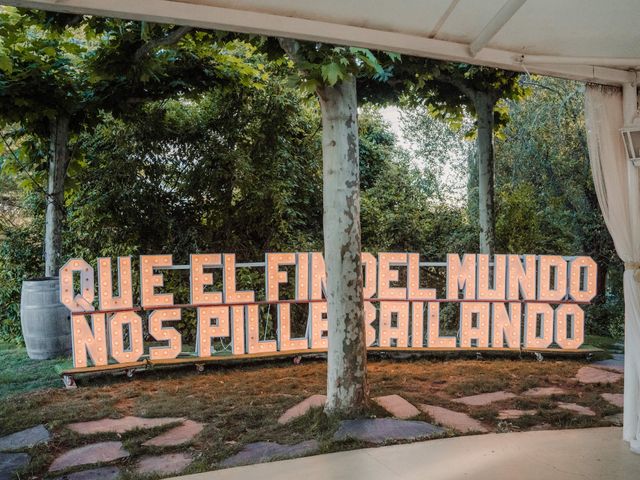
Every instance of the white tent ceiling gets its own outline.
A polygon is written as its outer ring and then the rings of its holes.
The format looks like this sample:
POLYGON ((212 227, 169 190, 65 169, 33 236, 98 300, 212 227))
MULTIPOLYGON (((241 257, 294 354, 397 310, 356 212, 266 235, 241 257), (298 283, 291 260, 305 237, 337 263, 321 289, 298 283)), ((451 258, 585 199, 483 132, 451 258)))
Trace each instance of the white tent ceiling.
POLYGON ((324 0, 14 0, 4 0, 6 4, 72 12, 88 13, 235 31, 250 32, 397 51, 403 53, 493 66, 611 84, 635 82, 635 68, 640 66, 640 2, 636 0, 324 0))

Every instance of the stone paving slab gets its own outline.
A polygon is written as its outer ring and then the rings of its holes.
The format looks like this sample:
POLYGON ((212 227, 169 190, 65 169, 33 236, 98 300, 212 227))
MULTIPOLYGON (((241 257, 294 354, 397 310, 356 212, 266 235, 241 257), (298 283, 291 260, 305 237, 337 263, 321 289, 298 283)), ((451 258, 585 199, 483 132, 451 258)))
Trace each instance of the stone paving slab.
POLYGON ((124 449, 121 442, 114 441, 102 442, 88 445, 68 451, 56 458, 50 467, 49 472, 58 471, 77 466, 113 461, 122 458, 128 457, 129 453, 124 449))
POLYGON ((417 408, 402 397, 396 394, 384 396, 374 398, 373 401, 375 402, 395 417, 401 419, 407 419, 412 418, 420 414, 420 412, 417 408))
POLYGON ((103 467, 95 469, 81 471, 68 474, 52 479, 54 480, 117 480, 120 476, 120 469, 117 467, 103 467))
POLYGON ((612 354, 613 358, 605 360, 594 362, 591 365, 598 368, 602 368, 622 373, 624 372, 624 354, 612 354))
POLYGON ((624 404, 624 394, 605 393, 601 393, 601 397, 610 403, 618 407, 622 408, 624 404))
POLYGON ((30 463, 30 458, 28 454, 24 453, 0 453, 0 479, 3 480, 13 478, 15 472, 30 463))
POLYGON ((567 393, 564 389, 557 387, 535 387, 537 388, 532 388, 524 392, 522 395, 532 397, 540 397, 556 395, 563 395, 567 393))
POLYGON ((615 383, 623 378, 622 374, 588 366, 580 368, 576 375, 576 379, 582 383, 615 383))
POLYGON ((529 410, 509 409, 501 410, 498 415, 498 419, 503 420, 513 419, 517 419, 527 415, 533 415, 538 412, 535 410, 529 410))
POLYGON ((616 414, 610 415, 603 418, 603 420, 608 422, 612 425, 617 426, 623 426, 623 413, 618 413, 616 414))
POLYGON ((338 441, 341 440, 354 439, 374 443, 383 443, 387 441, 400 440, 408 440, 425 439, 441 435, 445 433, 444 429, 422 421, 410 421, 388 418, 382 418, 378 419, 369 419, 347 420, 342 421, 338 429, 334 435, 333 439, 338 441))
POLYGON ((158 456, 147 456, 140 459, 134 469, 136 473, 144 475, 153 474, 161 474, 165 475, 170 474, 176 474, 181 472, 190 465, 194 458, 190 454, 184 453, 172 453, 158 456))
POLYGON ((583 406, 573 403, 558 403, 558 407, 562 409, 568 410, 583 415, 591 416, 595 416, 596 414, 594 411, 587 407, 583 406))
POLYGON ((259 442, 248 444, 238 453, 222 461, 219 465, 224 468, 266 462, 277 459, 287 459, 311 454, 315 452, 319 449, 319 443, 315 440, 309 440, 297 444, 289 445, 282 445, 275 442, 259 442))
POLYGON ((44 425, 37 425, 37 426, 11 434, 0 438, 0 451, 18 450, 32 447, 38 444, 48 442, 50 439, 50 434, 44 425))
POLYGON ((321 395, 317 394, 309 397, 290 408, 278 419, 278 423, 285 424, 307 413, 312 408, 324 407, 326 400, 326 395, 321 395))
POLYGON ((491 403, 508 399, 516 397, 516 395, 510 392, 502 391, 481 394, 454 399, 452 401, 465 404, 471 406, 482 406, 487 405, 491 403))
POLYGON ((173 428, 143 443, 143 445, 160 447, 181 445, 189 442, 199 434, 204 429, 204 424, 189 420, 185 420, 182 425, 173 428))
POLYGON ((431 416, 434 421, 439 424, 454 429, 463 433, 474 432, 480 432, 484 433, 489 431, 479 421, 464 413, 458 412, 441 407, 423 404, 419 404, 419 409, 431 416))
POLYGON ((124 433, 131 430, 138 429, 152 428, 178 422, 184 422, 185 418, 175 418, 171 417, 159 418, 147 418, 127 416, 119 419, 105 418, 100 420, 84 422, 74 423, 67 425, 67 428, 80 434, 111 433, 124 433))

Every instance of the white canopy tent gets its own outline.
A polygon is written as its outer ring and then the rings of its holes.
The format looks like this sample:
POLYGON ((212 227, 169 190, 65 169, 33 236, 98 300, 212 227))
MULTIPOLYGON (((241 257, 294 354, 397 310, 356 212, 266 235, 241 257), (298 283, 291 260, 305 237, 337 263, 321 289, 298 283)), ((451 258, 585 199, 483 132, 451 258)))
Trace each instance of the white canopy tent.
POLYGON ((638 120, 637 82, 640 65, 640 1, 629 0, 333 0, 4 0, 6 4, 67 12, 93 14, 233 31, 255 33, 394 51, 401 53, 560 77, 616 87, 611 90, 590 86, 587 93, 587 120, 590 152, 596 187, 604 215, 620 256, 625 262, 626 340, 624 438, 640 454, 640 196, 639 171, 626 158, 619 129, 638 120))

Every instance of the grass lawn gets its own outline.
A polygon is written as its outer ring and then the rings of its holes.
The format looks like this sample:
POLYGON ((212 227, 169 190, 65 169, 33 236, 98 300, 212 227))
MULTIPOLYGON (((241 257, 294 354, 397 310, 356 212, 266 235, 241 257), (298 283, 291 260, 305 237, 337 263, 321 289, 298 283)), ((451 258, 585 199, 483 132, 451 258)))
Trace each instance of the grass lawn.
MULTIPOLYGON (((287 425, 279 425, 276 420, 286 410, 308 396, 325 392, 326 366, 323 361, 304 360, 300 365, 285 362, 237 367, 210 367, 201 375, 190 369, 149 372, 129 379, 123 376, 85 379, 75 391, 58 388, 27 392, 27 387, 9 386, 3 378, 2 388, 8 393, 9 388, 18 393, 0 399, 0 436, 44 422, 55 436, 50 445, 31 448, 32 461, 19 478, 46 477, 48 467, 56 456, 72 448, 101 440, 121 440, 132 456, 118 463, 124 470, 125 479, 138 478, 129 470, 142 455, 161 452, 190 451, 196 459, 184 474, 216 469, 220 461, 237 452, 247 443, 261 441, 293 443, 316 438, 324 452, 342 450, 364 446, 356 442, 336 442, 330 439, 338 424, 329 420, 317 409, 287 425), (164 428, 125 433, 82 436, 64 428, 67 423, 126 415, 186 417, 206 424, 205 429, 189 447, 154 448, 140 446, 146 440, 164 428)), ((622 411, 601 398, 600 393, 622 393, 622 381, 612 385, 580 384, 573 377, 584 362, 548 359, 542 362, 513 359, 479 360, 420 360, 406 361, 376 360, 369 363, 371 396, 399 394, 415 405, 426 403, 468 413, 493 431, 503 432, 536 429, 561 429, 611 425, 603 418, 622 411), (538 398, 520 396, 481 407, 473 407, 453 402, 457 397, 505 389, 518 395, 531 387, 557 386, 565 389, 566 395, 538 398), (597 415, 587 416, 556 408, 559 401, 577 403, 591 408, 597 415), (535 410, 535 414, 515 420, 502 421, 497 418, 500 409, 535 410)), ((23 373, 3 373, 19 380, 30 378, 31 389, 59 386, 61 381, 52 373, 54 362, 32 365, 30 370, 19 362, 20 352, 2 351, 3 371, 17 369, 23 373), (6 358, 14 365, 5 369, 6 358)), ((368 414, 372 416, 388 416, 385 411, 373 404, 368 414)), ((431 421, 425 413, 416 419, 431 421)))
POLYGON ((624 344, 624 339, 616 339, 609 337, 594 335, 586 335, 585 338, 584 344, 598 348, 608 351, 614 350, 618 349, 614 345, 619 343, 624 344))
POLYGON ((63 386, 62 382, 55 369, 56 366, 70 364, 69 359, 59 359, 43 361, 29 360, 25 348, 8 344, 0 343, 0 401, 11 394, 24 393, 31 391, 63 386))

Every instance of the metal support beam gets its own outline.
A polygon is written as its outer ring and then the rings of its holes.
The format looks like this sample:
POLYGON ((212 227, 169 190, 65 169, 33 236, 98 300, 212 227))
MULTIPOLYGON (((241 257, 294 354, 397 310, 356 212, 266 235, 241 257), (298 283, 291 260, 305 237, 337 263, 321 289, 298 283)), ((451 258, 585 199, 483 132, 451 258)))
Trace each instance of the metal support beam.
POLYGON ((469 49, 471 57, 475 57, 501 29, 515 14, 524 4, 527 0, 508 0, 492 19, 488 23, 470 45, 469 49))

